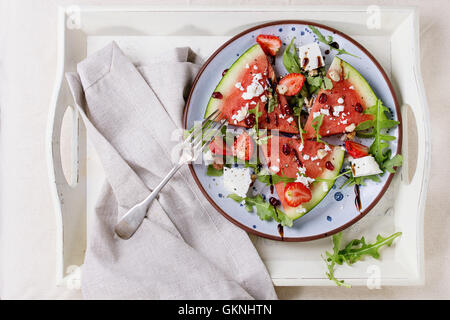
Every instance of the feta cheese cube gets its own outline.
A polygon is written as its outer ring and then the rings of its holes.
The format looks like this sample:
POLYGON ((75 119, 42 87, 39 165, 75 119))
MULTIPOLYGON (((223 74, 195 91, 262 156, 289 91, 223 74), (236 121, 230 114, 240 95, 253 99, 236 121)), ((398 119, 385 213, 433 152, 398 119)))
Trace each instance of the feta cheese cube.
POLYGON ((299 55, 301 66, 305 71, 310 71, 321 67, 325 65, 321 51, 319 45, 316 43, 310 43, 299 47, 299 55))
POLYGON ((378 174, 382 173, 382 172, 373 156, 369 155, 364 157, 353 159, 351 161, 351 165, 353 176, 356 177, 366 176, 378 174))
POLYGON ((242 82, 237 82, 235 85, 235 87, 242 91, 244 91, 244 89, 241 83, 242 82))
POLYGON ((351 133, 349 132, 353 132, 354 131, 356 127, 354 123, 351 123, 349 126, 345 127, 345 131, 351 133))
POLYGON ((248 104, 245 105, 245 106, 238 110, 237 111, 235 114, 233 114, 231 118, 234 120, 239 122, 244 120, 246 117, 248 113, 248 104))
POLYGON ((333 107, 333 114, 335 117, 339 117, 339 114, 344 111, 344 105, 337 105, 333 107))
POLYGON ((308 177, 303 175, 299 173, 297 173, 297 177, 295 182, 299 182, 303 184, 307 187, 316 180, 313 178, 308 177))
POLYGON ((253 75, 252 83, 251 84, 247 86, 246 91, 242 94, 242 98, 245 100, 250 100, 254 98, 255 97, 259 97, 264 92, 264 88, 263 87, 259 82, 262 78, 261 72, 257 74, 253 75))
POLYGON ((303 166, 299 167, 298 168, 298 172, 303 175, 307 174, 306 173, 306 168, 303 166))
POLYGON ((231 193, 234 193, 241 197, 246 197, 249 188, 251 183, 252 183, 250 169, 248 168, 232 168, 224 167, 224 172, 223 176, 224 180, 224 185, 225 189, 231 193))
POLYGON ((274 165, 270 167, 270 170, 274 173, 278 173, 280 170, 281 169, 277 166, 274 165))

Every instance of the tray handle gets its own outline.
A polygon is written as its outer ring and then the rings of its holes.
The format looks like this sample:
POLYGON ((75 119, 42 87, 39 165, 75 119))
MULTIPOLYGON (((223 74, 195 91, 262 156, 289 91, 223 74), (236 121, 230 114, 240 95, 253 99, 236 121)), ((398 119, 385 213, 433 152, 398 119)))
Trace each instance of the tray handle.
MULTIPOLYGON (((63 285, 68 275, 79 269, 83 262, 86 248, 86 135, 84 126, 75 108, 70 106, 73 101, 67 84, 64 78, 65 62, 65 34, 64 28, 60 28, 58 48, 57 74, 50 106, 46 141, 48 170, 51 194, 55 211, 56 225, 56 277, 58 285, 63 285), (72 161, 71 165, 72 181, 68 182, 64 174, 60 148, 62 123, 66 112, 72 112, 72 161)), ((64 25, 66 19, 64 10, 60 8, 59 17, 59 23, 64 25)))

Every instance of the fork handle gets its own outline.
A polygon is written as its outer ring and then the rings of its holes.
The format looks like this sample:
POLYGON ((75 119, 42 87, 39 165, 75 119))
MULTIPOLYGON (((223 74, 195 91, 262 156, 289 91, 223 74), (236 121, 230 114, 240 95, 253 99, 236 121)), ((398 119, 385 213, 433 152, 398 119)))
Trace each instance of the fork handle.
POLYGON ((123 239, 129 239, 133 235, 140 225, 145 217, 147 213, 149 207, 152 201, 157 197, 159 193, 162 189, 178 170, 181 166, 181 164, 176 164, 166 176, 156 187, 150 194, 150 195, 141 202, 132 207, 119 221, 116 226, 115 229, 116 234, 123 239))

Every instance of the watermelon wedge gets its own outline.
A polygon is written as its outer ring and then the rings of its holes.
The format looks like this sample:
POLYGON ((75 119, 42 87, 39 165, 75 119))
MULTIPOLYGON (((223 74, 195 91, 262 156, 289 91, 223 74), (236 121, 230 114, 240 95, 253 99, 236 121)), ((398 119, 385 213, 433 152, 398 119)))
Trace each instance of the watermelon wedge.
POLYGON ((339 146, 333 146, 311 140, 305 140, 303 146, 299 139, 279 136, 272 136, 268 143, 262 146, 263 152, 268 166, 273 173, 279 170, 276 174, 280 176, 285 176, 291 178, 298 178, 297 172, 303 172, 306 177, 316 179, 314 178, 330 179, 327 181, 318 181, 310 182, 309 186, 312 196, 311 200, 296 207, 292 207, 287 204, 284 194, 285 188, 285 182, 280 182, 274 185, 281 203, 286 214, 292 219, 296 219, 304 215, 311 210, 324 198, 331 188, 342 167, 345 152, 343 148, 339 146))
POLYGON ((362 122, 373 119, 372 115, 362 113, 365 109, 375 105, 377 98, 370 86, 360 73, 349 64, 339 58, 335 57, 327 73, 327 77, 332 80, 333 86, 332 90, 320 90, 310 112, 309 116, 305 125, 306 138, 310 139, 317 135, 312 125, 314 118, 322 114, 324 115, 322 125, 320 126, 319 133, 322 137, 354 131, 355 127, 362 122))
POLYGON ((268 113, 269 90, 276 81, 275 73, 264 52, 258 43, 250 48, 234 62, 232 66, 228 69, 215 89, 209 101, 205 114, 205 118, 216 110, 220 110, 221 114, 221 119, 226 118, 229 124, 249 128, 253 127, 256 121, 255 116, 250 115, 255 113, 249 112, 258 106, 258 110, 261 114, 258 118, 258 124, 260 129, 277 129, 283 132, 290 133, 298 133, 297 121, 295 120, 284 96, 279 95, 278 103, 274 107, 272 112, 268 113))

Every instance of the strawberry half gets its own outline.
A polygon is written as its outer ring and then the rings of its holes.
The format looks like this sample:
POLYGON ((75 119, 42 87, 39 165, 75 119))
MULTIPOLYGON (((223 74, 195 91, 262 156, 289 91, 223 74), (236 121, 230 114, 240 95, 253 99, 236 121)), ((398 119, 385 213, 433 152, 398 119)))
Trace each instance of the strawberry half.
POLYGON ((352 156, 354 158, 360 158, 369 155, 369 148, 366 146, 353 141, 348 140, 348 141, 345 142, 345 147, 350 156, 352 156))
POLYGON ((276 36, 272 35, 268 35, 260 34, 262 35, 258 35, 256 40, 266 54, 273 56, 275 56, 279 50, 281 46, 281 40, 276 36))
POLYGON ((282 95, 289 96, 293 96, 297 94, 302 88, 305 81, 305 77, 301 74, 297 73, 291 73, 282 78, 279 82, 276 88, 277 92, 282 95))
POLYGON ((234 143, 232 150, 233 155, 238 157, 239 159, 244 160, 250 160, 253 154, 254 144, 252 138, 245 132, 243 132, 237 139, 234 143))
POLYGON ((311 191, 302 183, 298 182, 291 182, 286 185, 284 193, 285 199, 288 205, 292 207, 296 207, 300 205, 302 203, 310 201, 312 197, 311 191))

